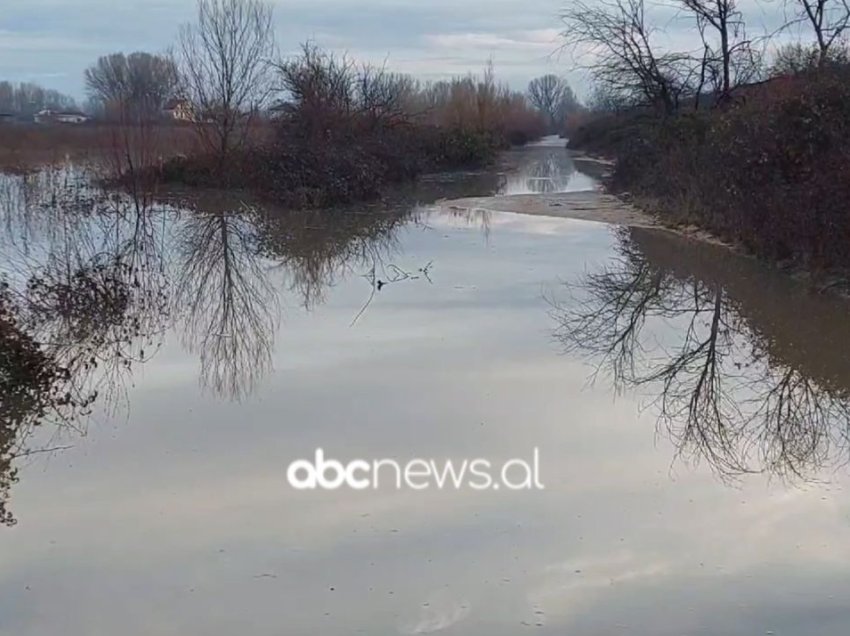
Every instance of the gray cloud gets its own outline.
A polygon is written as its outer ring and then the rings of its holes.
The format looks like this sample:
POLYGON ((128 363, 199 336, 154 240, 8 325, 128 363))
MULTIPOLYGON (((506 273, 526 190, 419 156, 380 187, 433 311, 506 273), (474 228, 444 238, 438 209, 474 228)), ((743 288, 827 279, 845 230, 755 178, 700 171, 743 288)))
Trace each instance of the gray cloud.
MULTIPOLYGON (((310 39, 326 47, 365 61, 387 62, 389 66, 427 80, 478 71, 492 57, 499 78, 521 89, 532 76, 553 71, 567 76, 580 91, 584 82, 568 56, 559 54, 559 10, 567 0, 432 0, 426 3, 415 0, 276 0, 276 29, 282 53, 293 53, 301 42, 310 39)), ((179 25, 193 18, 195 0, 7 0, 0 18, 0 77, 16 81, 32 80, 82 98, 84 69, 98 56, 116 51, 165 50, 174 43, 179 25)), ((783 20, 783 10, 779 3, 742 0, 742 5, 758 30, 774 30, 783 20)), ((680 43, 694 40, 690 22, 679 17, 671 8, 653 9, 670 34, 671 42, 680 43)))

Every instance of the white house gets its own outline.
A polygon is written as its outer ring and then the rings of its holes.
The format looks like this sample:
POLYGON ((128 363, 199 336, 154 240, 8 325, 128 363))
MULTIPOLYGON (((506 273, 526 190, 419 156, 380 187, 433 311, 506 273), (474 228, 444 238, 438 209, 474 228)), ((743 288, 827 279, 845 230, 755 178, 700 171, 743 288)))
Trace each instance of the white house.
POLYGON ((166 118, 178 121, 190 122, 195 120, 194 110, 192 104, 188 100, 176 98, 168 101, 165 105, 162 112, 166 118))
POLYGON ((90 118, 83 113, 78 111, 54 111, 46 109, 35 114, 34 121, 41 124, 57 123, 72 124, 81 124, 87 122, 90 118))
POLYGON ((88 121, 90 118, 83 113, 75 111, 70 111, 66 112, 60 112, 56 114, 56 121, 60 123, 80 124, 88 121))

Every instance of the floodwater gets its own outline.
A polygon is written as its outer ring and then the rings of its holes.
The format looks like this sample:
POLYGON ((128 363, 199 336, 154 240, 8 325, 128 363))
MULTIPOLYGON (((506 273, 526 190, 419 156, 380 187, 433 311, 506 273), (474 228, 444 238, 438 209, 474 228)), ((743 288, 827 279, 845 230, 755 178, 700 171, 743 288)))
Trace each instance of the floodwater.
POLYGON ((850 625, 850 506, 846 497, 850 371, 848 303, 818 295, 749 259, 660 232, 560 218, 480 212, 468 215, 429 204, 444 193, 469 195, 593 188, 558 146, 530 148, 514 157, 515 174, 433 178, 389 209, 371 206, 340 212, 287 213, 210 196, 190 203, 152 204, 102 194, 71 171, 0 180, 3 350, 0 467, 6 527, 0 527, 0 634, 20 636, 458 634, 707 635, 839 635, 850 625), (485 458, 494 463, 538 455, 542 490, 396 489, 392 479, 373 489, 295 490, 286 481, 290 462, 314 456, 317 448, 339 461, 485 458))
POLYGON ((515 168, 509 171, 503 176, 496 193, 500 195, 538 194, 548 194, 577 191, 592 190, 596 185, 595 180, 575 168, 569 154, 564 151, 565 140, 555 137, 548 137, 541 141, 523 148, 506 153, 509 164, 512 160, 515 164, 515 168))

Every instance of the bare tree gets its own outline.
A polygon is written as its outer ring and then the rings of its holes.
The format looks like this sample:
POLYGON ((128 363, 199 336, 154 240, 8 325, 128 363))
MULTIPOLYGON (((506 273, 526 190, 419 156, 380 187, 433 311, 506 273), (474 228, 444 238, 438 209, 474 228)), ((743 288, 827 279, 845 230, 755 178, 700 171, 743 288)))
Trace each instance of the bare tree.
POLYGON ((0 81, 0 110, 7 112, 11 112, 14 108, 14 100, 15 90, 12 84, 7 81, 0 81))
POLYGON ((703 43, 703 51, 697 97, 708 79, 713 80, 708 82, 719 101, 726 98, 735 86, 754 80, 760 71, 760 57, 752 46, 752 42, 747 36, 743 17, 737 6, 737 0, 678 0, 682 7, 693 15, 703 43))
POLYGON ((570 85, 565 80, 565 89, 556 110, 556 119, 562 126, 563 123, 569 115, 583 109, 570 85))
POLYGON ((278 107, 284 116, 279 121, 289 124, 288 128, 293 137, 313 141, 325 141, 337 134, 349 135, 354 128, 366 128, 372 136, 386 130, 402 127, 410 123, 418 86, 410 76, 389 72, 384 66, 356 65, 344 56, 336 56, 323 50, 310 41, 302 45, 301 54, 275 64, 276 74, 276 90, 282 95, 278 107))
POLYGON ((356 96, 360 112, 368 126, 373 128, 382 127, 393 127, 407 123, 416 86, 414 80, 409 76, 396 73, 388 72, 385 67, 375 67, 366 65, 361 68, 356 80, 356 96))
MULTIPOLYGON (((299 56, 277 63, 276 89, 284 94, 288 100, 284 103, 295 125, 293 131, 298 137, 310 139, 327 138, 341 121, 350 119, 356 110, 357 89, 358 79, 354 64, 345 57, 337 57, 308 42, 303 45, 299 56)), ((364 96, 370 92, 367 87, 364 96)))
POLYGON ((157 116, 166 102, 175 95, 178 85, 178 74, 176 65, 170 57, 142 52, 134 52, 127 56, 122 53, 117 53, 99 58, 96 63, 85 71, 86 85, 90 98, 101 103, 107 114, 114 112, 131 110, 141 116, 153 118, 157 116))
POLYGON ((176 65, 169 56, 137 52, 128 55, 117 53, 101 57, 84 73, 90 102, 99 114, 117 125, 108 129, 111 143, 110 152, 106 155, 113 173, 124 180, 135 197, 142 197, 142 186, 148 190, 153 184, 156 172, 143 170, 156 164, 161 158, 163 132, 157 124, 163 107, 177 92, 179 76, 176 65))
POLYGON ((269 95, 269 62, 276 55, 272 22, 272 6, 260 0, 198 0, 198 21, 181 27, 179 39, 180 62, 186 95, 196 111, 195 118, 200 137, 222 162, 230 151, 244 142, 248 126, 269 95))
POLYGON ((668 113, 676 110, 681 92, 684 88, 683 76, 687 75, 688 56, 662 51, 654 40, 656 30, 646 20, 644 0, 602 0, 590 4, 579 0, 570 5, 561 15, 566 27, 562 34, 568 47, 579 56, 589 58, 589 65, 598 83, 608 91, 629 100, 641 101, 655 106, 668 113))
POLYGON ((836 42, 840 42, 850 26, 850 3, 846 0, 792 0, 798 13, 796 22, 808 22, 815 33, 818 53, 818 66, 822 66, 829 61, 832 48, 836 42))
POLYGON ((631 96, 622 94, 612 90, 607 86, 596 83, 591 88, 591 92, 585 100, 585 106, 589 111, 597 113, 614 113, 622 111, 632 105, 631 96))
POLYGON ((570 86, 564 79, 552 74, 548 74, 534 79, 529 83, 528 94, 531 104, 539 111, 546 116, 551 127, 555 128, 560 120, 569 112, 578 106, 575 96, 570 86))

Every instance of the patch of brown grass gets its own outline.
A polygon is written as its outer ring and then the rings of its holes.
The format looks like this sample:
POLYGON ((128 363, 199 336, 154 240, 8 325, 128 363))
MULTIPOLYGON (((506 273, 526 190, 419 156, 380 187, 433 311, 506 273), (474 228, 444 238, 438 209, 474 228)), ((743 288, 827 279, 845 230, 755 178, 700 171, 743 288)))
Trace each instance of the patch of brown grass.
MULTIPOLYGON (((128 133, 119 124, 93 123, 81 125, 43 125, 33 124, 0 126, 0 170, 11 172, 26 172, 42 166, 60 163, 68 160, 87 163, 101 163, 115 152, 116 139, 123 139, 128 133)), ((189 154, 195 150, 196 142, 195 131, 191 125, 169 124, 156 125, 157 151, 164 160, 182 154, 189 154)))

